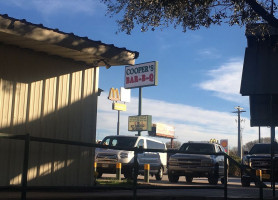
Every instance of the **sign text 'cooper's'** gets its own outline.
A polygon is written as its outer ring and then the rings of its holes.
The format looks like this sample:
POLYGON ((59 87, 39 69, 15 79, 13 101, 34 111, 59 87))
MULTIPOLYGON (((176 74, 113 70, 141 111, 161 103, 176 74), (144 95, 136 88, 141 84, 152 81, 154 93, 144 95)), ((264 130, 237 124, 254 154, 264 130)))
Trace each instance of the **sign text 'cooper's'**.
POLYGON ((153 61, 153 62, 144 63, 131 66, 126 66, 125 71, 125 88, 134 88, 139 87, 152 86, 157 85, 157 73, 158 63, 157 61, 153 61))

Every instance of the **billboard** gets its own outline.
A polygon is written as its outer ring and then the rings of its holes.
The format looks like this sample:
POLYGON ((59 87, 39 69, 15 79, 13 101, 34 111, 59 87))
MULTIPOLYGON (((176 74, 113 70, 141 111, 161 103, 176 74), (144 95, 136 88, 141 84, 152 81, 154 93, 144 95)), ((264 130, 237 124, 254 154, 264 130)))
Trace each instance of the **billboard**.
POLYGON ((174 126, 169 125, 160 123, 155 123, 157 124, 153 124, 152 131, 149 132, 149 135, 152 136, 156 136, 168 138, 174 138, 175 130, 174 126))
POLYGON ((125 81, 124 86, 126 89, 131 88, 144 87, 149 86, 153 86, 157 85, 158 81, 157 73, 158 69, 158 62, 156 61, 151 61, 153 62, 149 62, 135 65, 127 66, 125 68, 125 81))
POLYGON ((152 116, 148 115, 142 115, 138 116, 129 116, 128 119, 128 131, 151 131, 152 127, 152 116))

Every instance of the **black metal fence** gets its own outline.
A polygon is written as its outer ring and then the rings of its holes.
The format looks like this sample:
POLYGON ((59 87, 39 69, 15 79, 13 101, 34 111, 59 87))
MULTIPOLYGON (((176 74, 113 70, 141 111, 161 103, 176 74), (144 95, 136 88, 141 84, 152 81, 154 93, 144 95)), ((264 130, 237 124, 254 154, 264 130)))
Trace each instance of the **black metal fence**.
MULTIPOLYGON (((145 151, 149 152, 153 152, 176 153, 182 153, 181 151, 173 150, 149 149, 116 147, 85 142, 72 141, 66 140, 37 137, 30 136, 29 134, 21 135, 14 135, 10 134, 0 133, 0 139, 24 140, 24 152, 22 174, 21 185, 19 186, 9 185, 0 187, 0 191, 17 191, 21 192, 21 200, 26 200, 26 196, 27 192, 38 191, 62 191, 66 192, 79 191, 92 191, 95 189, 100 189, 104 186, 89 186, 91 187, 82 186, 78 187, 74 186, 28 186, 28 179, 27 181, 29 158, 29 152, 30 142, 36 142, 57 144, 72 145, 82 147, 101 148, 121 150, 134 151, 134 166, 133 183, 132 187, 109 187, 112 189, 133 190, 133 199, 137 199, 137 190, 140 189, 219 189, 224 191, 223 194, 224 199, 227 199, 227 191, 228 163, 233 163, 237 166, 243 171, 244 171, 254 179, 255 179, 259 186, 259 191, 260 199, 263 199, 263 190, 266 186, 260 179, 249 172, 246 167, 242 166, 228 155, 224 153, 206 154, 209 155, 224 155, 224 182, 223 186, 162 186, 141 186, 137 184, 138 168, 137 157, 138 153, 141 153, 145 151)), ((275 186, 273 189, 273 196, 275 196, 275 186)))

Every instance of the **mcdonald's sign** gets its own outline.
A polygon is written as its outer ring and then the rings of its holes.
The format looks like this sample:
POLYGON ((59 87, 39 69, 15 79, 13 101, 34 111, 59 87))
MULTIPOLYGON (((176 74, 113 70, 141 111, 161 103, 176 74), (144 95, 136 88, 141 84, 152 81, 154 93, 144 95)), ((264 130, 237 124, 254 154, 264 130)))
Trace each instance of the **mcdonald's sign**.
POLYGON ((218 140, 214 139, 210 139, 210 141, 208 142, 213 143, 218 143, 218 140))
POLYGON ((124 111, 126 111, 126 104, 114 103, 113 101, 112 108, 113 110, 124 111))
POLYGON ((108 99, 114 101, 120 101, 120 97, 119 90, 117 88, 113 89, 115 88, 111 88, 109 92, 109 94, 108 99))

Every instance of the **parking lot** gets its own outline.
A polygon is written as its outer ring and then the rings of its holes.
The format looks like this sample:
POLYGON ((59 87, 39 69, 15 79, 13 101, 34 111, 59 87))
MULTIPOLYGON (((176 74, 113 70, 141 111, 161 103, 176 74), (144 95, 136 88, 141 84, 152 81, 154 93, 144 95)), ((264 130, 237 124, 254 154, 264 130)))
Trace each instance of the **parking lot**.
MULTIPOLYGON (((212 200, 224 199, 224 189, 197 189, 197 187, 210 186, 206 178, 195 178, 192 183, 186 183, 185 177, 180 177, 179 183, 173 184, 168 181, 167 175, 165 175, 161 181, 157 181, 154 177, 150 177, 150 183, 146 184, 143 176, 138 176, 138 185, 144 185, 146 188, 137 190, 137 199, 140 200, 179 200, 184 199, 205 200, 214 199, 212 200), (170 186, 173 188, 154 189, 154 186, 170 186)), ((61 199, 66 200, 70 199, 73 200, 105 199, 114 200, 119 199, 123 200, 132 199, 133 195, 133 190, 114 189, 111 188, 107 189, 98 189, 90 191, 82 192, 27 192, 27 199, 32 200, 46 200, 61 199)), ((241 187, 240 178, 230 176, 228 184, 228 200, 241 199, 259 199, 259 189, 253 184, 249 187, 241 187)), ((2 192, 0 196, 1 200, 8 199, 13 200, 20 199, 20 193, 10 192, 2 192)), ((272 198, 272 189, 266 187, 263 191, 264 199, 278 199, 278 198, 272 198)), ((104 174, 102 178, 98 179, 104 181, 114 179, 117 175, 104 174)), ((223 186, 219 181, 217 186, 223 186)), ((270 183, 266 184, 270 187, 270 183)), ((276 191, 278 188, 276 185, 276 191)), ((121 178, 124 179, 123 175, 121 178)))
MULTIPOLYGON (((194 178, 192 183, 187 183, 184 177, 180 177, 179 182, 174 184, 169 182, 166 174, 161 181, 157 181, 154 177, 150 177, 150 181, 147 185, 152 186, 172 186, 174 189, 150 189, 138 190, 138 194, 141 195, 151 194, 153 197, 161 195, 164 196, 181 197, 183 196, 200 198, 204 197, 206 198, 213 197, 222 198, 224 195, 224 190, 218 189, 197 189, 197 187, 201 187, 206 186, 210 187, 207 178, 194 178), (182 189, 175 189, 180 186, 182 189), (194 187, 196 189, 191 189, 194 187)), ((259 199, 259 188, 256 187, 254 183, 251 183, 250 187, 242 187, 241 184, 240 178, 236 177, 229 177, 228 184, 228 199, 259 199)), ((263 193, 264 199, 272 199, 272 191, 270 182, 265 182, 268 188, 264 188, 263 193)), ((146 185, 144 182, 144 176, 138 175, 138 184, 142 184, 146 185)), ((115 175, 111 175, 105 174, 102 179, 110 179, 115 177, 115 175)), ((218 186, 223 186, 219 180, 217 187, 218 186)), ((278 188, 276 184, 276 191, 278 188)))
MULTIPOLYGON (((207 178, 194 178, 192 183, 187 183, 184 176, 180 177, 178 183, 171 183, 168 181, 168 177, 167 174, 164 174, 163 178, 161 181, 157 181, 154 176, 150 176, 149 180, 150 180, 149 184, 152 185, 171 186, 210 186, 208 182, 207 178)), ((228 187, 237 188, 242 188, 240 178, 238 177, 229 177, 228 180, 228 187)), ((116 178, 116 175, 112 174, 103 174, 102 178, 99 180, 111 179, 116 178)), ((138 177, 138 183, 144 183, 144 176, 140 175, 138 177)), ((256 188, 254 183, 251 183, 250 188, 256 188)), ((269 188, 271 185, 271 183, 270 182, 266 182, 266 184, 269 188)), ((123 174, 121 177, 122 181, 124 178, 123 174)), ((218 185, 221 185, 221 183, 219 180, 218 185)), ((277 188, 278 190, 277 182, 275 188, 277 188)))

